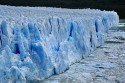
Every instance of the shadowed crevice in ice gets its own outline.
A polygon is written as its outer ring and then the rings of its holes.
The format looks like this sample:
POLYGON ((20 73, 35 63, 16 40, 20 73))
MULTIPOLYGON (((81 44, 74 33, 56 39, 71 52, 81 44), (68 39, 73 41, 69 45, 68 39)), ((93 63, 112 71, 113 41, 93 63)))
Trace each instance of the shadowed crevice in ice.
POLYGON ((72 37, 73 33, 73 29, 74 27, 72 21, 70 24, 70 31, 69 36, 72 37))
POLYGON ((103 24, 105 28, 104 27, 105 33, 108 33, 108 28, 109 26, 106 19, 104 17, 102 20, 102 24, 103 24))
POLYGON ((52 32, 52 30, 51 19, 49 18, 50 30, 49 34, 53 33, 52 32))
POLYGON ((14 53, 16 54, 20 54, 19 48, 18 44, 15 44, 15 48, 14 53))
POLYGON ((9 35, 8 34, 6 21, 2 21, 1 28, 1 30, 2 34, 8 37, 9 35))

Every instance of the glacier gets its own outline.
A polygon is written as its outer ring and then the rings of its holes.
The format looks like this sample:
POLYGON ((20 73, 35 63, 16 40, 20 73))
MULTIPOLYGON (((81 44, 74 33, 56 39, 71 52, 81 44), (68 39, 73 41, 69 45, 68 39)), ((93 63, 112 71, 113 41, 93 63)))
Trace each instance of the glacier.
POLYGON ((38 80, 43 80, 55 74, 59 74, 65 72, 73 63, 77 62, 86 57, 93 51, 98 47, 104 45, 105 38, 109 28, 113 27, 118 25, 119 21, 119 17, 115 11, 103 11, 96 9, 65 9, 61 8, 31 7, 24 7, 4 6, 0 5, 0 82, 3 83, 26 83, 26 82, 30 83, 34 82, 38 80))

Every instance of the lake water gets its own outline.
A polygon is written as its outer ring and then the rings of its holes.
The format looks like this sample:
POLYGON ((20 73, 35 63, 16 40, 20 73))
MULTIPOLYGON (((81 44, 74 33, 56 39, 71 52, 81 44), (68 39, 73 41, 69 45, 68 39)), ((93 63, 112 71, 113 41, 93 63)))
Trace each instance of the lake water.
POLYGON ((125 19, 120 19, 119 24, 119 26, 118 27, 114 27, 109 30, 116 30, 121 31, 125 31, 125 19))

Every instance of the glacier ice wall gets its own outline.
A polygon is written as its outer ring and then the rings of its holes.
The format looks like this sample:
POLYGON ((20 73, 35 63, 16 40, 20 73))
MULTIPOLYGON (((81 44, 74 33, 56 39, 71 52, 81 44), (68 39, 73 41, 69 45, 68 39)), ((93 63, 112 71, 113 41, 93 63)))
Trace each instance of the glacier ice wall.
POLYGON ((100 46, 104 44, 104 40, 109 28, 113 27, 118 25, 119 19, 119 18, 116 12, 112 11, 103 11, 92 9, 66 9, 56 8, 34 7, 36 8, 28 7, 16 7, 4 6, 0 6, 0 82, 3 83, 26 83, 26 81, 30 82, 34 82, 37 80, 42 80, 54 74, 58 74, 62 73, 68 69, 70 65, 84 58, 90 54, 95 48, 100 46))

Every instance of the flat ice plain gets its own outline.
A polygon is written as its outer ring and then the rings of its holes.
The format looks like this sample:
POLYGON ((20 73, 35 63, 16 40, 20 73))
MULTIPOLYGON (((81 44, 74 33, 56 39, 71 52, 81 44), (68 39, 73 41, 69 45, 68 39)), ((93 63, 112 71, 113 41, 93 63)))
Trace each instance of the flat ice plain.
MULTIPOLYGON (((116 12, 112 11, 103 11, 92 9, 65 9, 57 8, 35 7, 24 7, 4 6, 0 5, 0 25, 1 23, 0 30, 0 79, 1 83, 33 83, 37 81, 43 80, 55 74, 59 74, 64 72, 69 69, 70 65, 79 61, 87 56, 89 56, 96 48, 101 46, 104 45, 104 41, 107 34, 109 28, 117 26, 119 22, 119 18, 116 12)), ((90 78, 90 74, 86 73, 83 73, 83 77, 84 75, 90 78)), ((105 65, 109 63, 105 62, 107 63, 104 63, 105 67, 109 67, 110 66, 105 65)), ((86 68, 85 66, 81 66, 82 68, 86 68)), ((91 67, 87 69, 91 69, 91 67)))

